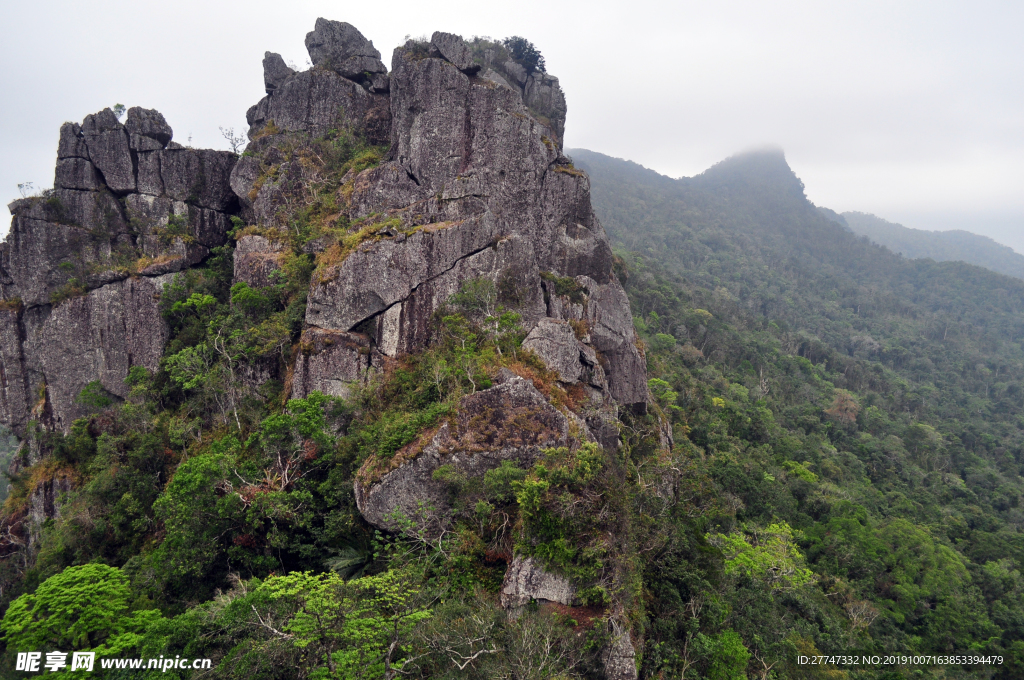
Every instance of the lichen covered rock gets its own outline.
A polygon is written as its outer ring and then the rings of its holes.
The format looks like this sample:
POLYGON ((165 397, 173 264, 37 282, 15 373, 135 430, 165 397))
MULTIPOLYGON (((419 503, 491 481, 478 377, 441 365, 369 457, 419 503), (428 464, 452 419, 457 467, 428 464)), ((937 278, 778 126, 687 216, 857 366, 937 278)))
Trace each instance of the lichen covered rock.
MULTIPOLYGON (((436 33, 428 46, 411 42, 395 50, 390 77, 391 160, 354 178, 348 206, 350 219, 366 219, 375 214, 397 219, 404 225, 392 235, 367 241, 335 262, 324 262, 311 284, 306 321, 312 326, 346 332, 371 324, 372 342, 388 355, 419 350, 431 342, 428 319, 465 281, 483 276, 496 282, 511 276, 522 295, 520 307, 528 333, 547 314, 540 310, 544 272, 560 277, 584 277, 586 291, 579 309, 596 330, 586 344, 587 370, 568 370, 578 382, 584 374, 618 403, 643 411, 647 400, 644 358, 637 346, 626 296, 612 273, 612 256, 608 241, 590 206, 588 181, 547 137, 550 130, 523 102, 523 91, 474 76, 475 57, 457 35, 436 33)), ((548 101, 558 82, 547 76, 548 101)))

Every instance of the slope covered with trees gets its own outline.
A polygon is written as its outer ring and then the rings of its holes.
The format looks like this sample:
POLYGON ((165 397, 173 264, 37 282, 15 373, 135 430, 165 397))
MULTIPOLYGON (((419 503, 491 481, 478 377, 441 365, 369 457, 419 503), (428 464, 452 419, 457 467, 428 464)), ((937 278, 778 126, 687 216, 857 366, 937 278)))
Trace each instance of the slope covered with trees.
MULTIPOLYGON (((637 324, 646 340, 652 389, 675 424, 676 440, 692 452, 694 468, 706 474, 710 500, 693 510, 725 557, 724 583, 694 589, 692 562, 657 556, 650 563, 662 589, 660 612, 684 612, 654 634, 664 649, 686 655, 684 641, 713 620, 723 620, 766 645, 788 643, 830 651, 1001 650, 1004 666, 973 671, 980 677, 1016 677, 1022 671, 1024 516, 1021 509, 1024 376, 1024 285, 1018 280, 963 263, 906 260, 827 219, 804 198, 803 187, 778 152, 731 157, 697 177, 672 180, 629 162, 575 149, 569 153, 591 176, 595 208, 629 266, 628 290, 637 324), (787 563, 781 546, 787 541, 796 549, 787 563)), ((947 669, 930 672, 969 675, 972 671, 947 669)))
POLYGON ((1024 256, 990 238, 961 230, 943 231, 931 231, 909 228, 885 220, 874 215, 860 212, 845 212, 840 215, 832 213, 833 219, 847 226, 856 234, 866 236, 872 241, 910 259, 928 258, 937 261, 961 261, 981 266, 997 272, 1024 279, 1024 256))

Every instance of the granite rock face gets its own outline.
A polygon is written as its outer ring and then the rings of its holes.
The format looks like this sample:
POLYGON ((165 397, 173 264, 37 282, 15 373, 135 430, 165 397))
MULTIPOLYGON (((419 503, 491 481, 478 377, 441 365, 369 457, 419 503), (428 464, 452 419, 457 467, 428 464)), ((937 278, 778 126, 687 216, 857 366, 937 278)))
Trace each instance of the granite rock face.
POLYGON ((127 397, 128 387, 123 383, 131 366, 143 366, 155 372, 168 336, 168 329, 159 311, 158 300, 164 286, 172 276, 131 278, 106 285, 79 297, 72 298, 54 308, 37 324, 22 323, 27 332, 22 350, 30 395, 42 395, 46 414, 44 425, 56 430, 68 431, 73 420, 87 413, 86 408, 76 403, 76 398, 88 383, 98 381, 110 395, 120 398, 127 397))
MULTIPOLYGON (((526 298, 520 305, 529 332, 545 316, 571 321, 540 306, 545 294, 541 274, 584 281, 579 316, 593 325, 592 340, 587 340, 588 375, 601 384, 609 401, 642 410, 648 400, 644 359, 636 344, 627 299, 612 271, 612 256, 606 237, 591 208, 587 175, 575 169, 549 136, 550 126, 539 121, 523 100, 523 90, 472 75, 478 65, 468 45, 452 34, 435 33, 429 45, 411 42, 395 50, 390 77, 390 160, 353 178, 347 216, 354 221, 380 214, 403 223, 393 236, 372 240, 335 264, 322 268, 312 282, 306 320, 310 326, 347 332, 370 326, 373 341, 385 356, 423 349, 431 340, 427 319, 465 281, 483 276, 497 283, 509 276, 526 298)), ((545 74, 524 74, 523 83, 544 81, 549 101, 558 82, 545 74)), ((584 372, 581 367, 570 382, 577 382, 584 372)))
POLYGON ((237 212, 238 201, 228 181, 237 157, 228 152, 174 147, 172 130, 160 112, 133 106, 123 124, 109 108, 86 117, 82 124, 68 123, 61 126, 53 188, 41 196, 15 201, 9 207, 13 215, 11 228, 0 250, 0 297, 3 301, 6 326, 0 334, 0 420, 20 431, 30 418, 42 419, 49 427, 66 430, 82 410, 73 402, 85 385, 98 380, 113 396, 124 396, 123 380, 131 366, 142 365, 155 370, 166 339, 167 329, 155 306, 167 274, 202 263, 212 248, 226 243, 231 215, 237 212))
POLYGON ((0 309, 0 421, 20 431, 27 422, 31 405, 20 335, 21 331, 19 320, 20 310, 15 307, 0 309))

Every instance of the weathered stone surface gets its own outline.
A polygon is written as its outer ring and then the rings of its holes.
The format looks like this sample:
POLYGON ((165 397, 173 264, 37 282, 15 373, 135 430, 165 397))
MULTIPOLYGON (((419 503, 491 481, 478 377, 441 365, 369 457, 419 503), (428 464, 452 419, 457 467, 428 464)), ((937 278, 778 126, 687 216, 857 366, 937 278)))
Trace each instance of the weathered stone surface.
POLYGON ((556 142, 561 150, 567 108, 566 101, 557 78, 546 73, 536 72, 527 77, 523 90, 523 98, 524 102, 541 122, 548 126, 554 134, 556 142))
POLYGON ((169 149, 155 153, 159 154, 160 175, 163 185, 163 193, 174 199, 217 211, 232 211, 237 204, 237 199, 230 185, 230 175, 237 158, 232 152, 206 149, 186 149, 176 150, 169 149))
POLYGON ((390 89, 390 79, 386 73, 378 73, 371 76, 369 90, 374 93, 387 93, 390 89))
POLYGON ((89 154, 89 158, 102 175, 105 184, 113 191, 118 193, 134 191, 136 187, 133 163, 130 150, 128 133, 112 111, 108 108, 100 112, 90 115, 85 118, 81 127, 83 138, 89 154))
POLYGON ((281 269, 280 263, 284 248, 281 244, 270 241, 262 236, 254 235, 246 235, 237 241, 234 258, 233 283, 243 282, 253 288, 263 288, 277 283, 272 278, 273 273, 281 269))
POLYGON ((329 69, 347 78, 360 79, 366 74, 386 73, 387 69, 380 59, 380 52, 353 26, 347 23, 318 18, 314 30, 307 34, 305 44, 313 65, 329 69))
POLYGON ((230 176, 237 159, 235 155, 227 151, 182 148, 177 150, 170 147, 166 149, 137 153, 138 176, 137 189, 139 193, 155 196, 164 196, 200 207, 223 212, 232 212, 237 206, 237 198, 230 185, 230 176))
POLYGON ((460 70, 467 73, 475 73, 480 70, 480 66, 474 63, 472 53, 461 37, 457 35, 443 32, 434 32, 431 38, 431 45, 436 49, 440 56, 454 65, 460 70))
POLYGON ((267 51, 263 60, 265 90, 267 94, 272 94, 279 89, 286 79, 295 74, 294 70, 288 67, 281 55, 267 51))
POLYGON ((521 65, 514 61, 508 60, 502 64, 504 71, 511 77, 512 81, 521 88, 527 83, 527 74, 525 68, 521 65))
POLYGON ((300 353, 296 360, 292 387, 291 398, 304 398, 314 391, 319 391, 324 394, 345 398, 351 395, 353 385, 364 383, 380 363, 380 355, 371 346, 369 338, 364 335, 312 328, 303 332, 300 353))
POLYGON ((141 365, 155 372, 169 333, 158 307, 158 296, 169 277, 149 278, 140 277, 106 285, 80 297, 70 299, 56 306, 40 326, 26 336, 23 347, 26 370, 39 376, 39 382, 44 385, 54 428, 67 431, 74 419, 85 414, 84 407, 75 403, 75 398, 88 383, 98 380, 109 393, 122 398, 128 395, 124 380, 131 366, 141 365))
POLYGON ((491 68, 487 68, 480 77, 483 79, 510 90, 514 89, 512 85, 499 73, 491 68))
MULTIPOLYGON (((390 85, 392 161, 355 177, 348 215, 354 219, 373 214, 420 215, 415 224, 432 224, 414 236, 389 238, 360 247, 312 282, 306 321, 313 326, 348 331, 374 318, 374 341, 384 354, 394 355, 424 347, 429 341, 431 315, 465 280, 484 275, 496 280, 505 262, 483 264, 486 243, 495 239, 529 244, 535 268, 516 266, 518 289, 526 292, 530 310, 542 289, 539 271, 585 280, 593 290, 592 299, 569 317, 596 329, 578 345, 583 347, 575 366, 560 365, 568 382, 583 381, 590 389, 607 390, 616 401, 642 409, 647 397, 644 360, 636 344, 627 298, 612 273, 612 254, 605 234, 591 207, 589 179, 559 152, 559 140, 551 138, 553 121, 538 113, 542 108, 556 118, 564 115, 564 102, 556 79, 545 74, 520 75, 517 82, 530 87, 536 111, 522 103, 522 90, 466 75, 455 64, 471 56, 459 36, 438 33, 431 47, 436 57, 424 57, 423 46, 411 42, 395 51, 390 85)), ((544 314, 524 313, 525 328, 530 332, 544 314)), ((547 306, 546 314, 561 319, 561 310, 547 306)), ((503 72, 519 73, 505 63, 503 72)))
POLYGON ((143 254, 157 260, 141 271, 153 275, 185 268, 203 260, 211 247, 223 244, 230 225, 227 213, 237 208, 237 200, 228 180, 236 158, 229 152, 170 148, 172 132, 160 112, 134 107, 128 111, 126 126, 121 124, 109 108, 87 117, 81 126, 68 122, 61 127, 53 192, 12 203, 13 223, 0 254, 0 294, 6 299, 20 298, 25 307, 48 304, 52 296, 69 283, 74 287, 94 288, 127 277, 127 265, 143 254), (188 233, 182 241, 159 235, 170 214, 188 215, 188 233))
POLYGON ((466 280, 483 278, 491 280, 499 291, 504 290, 513 294, 514 300, 503 298, 500 303, 515 307, 522 317, 522 324, 528 328, 543 318, 545 309, 540 289, 535 286, 521 285, 521 281, 535 281, 539 274, 532 245, 524 238, 515 235, 498 240, 484 249, 459 260, 448 270, 417 285, 408 298, 389 307, 385 313, 379 315, 374 337, 377 345, 383 353, 392 356, 420 350, 428 345, 434 330, 432 324, 433 312, 450 299, 466 280))
POLYGON ((637 676, 635 649, 630 636, 629 626, 612 617, 608 625, 611 640, 602 652, 600 656, 604 672, 603 676, 607 680, 636 680, 637 676))
POLYGON ((395 303, 409 297, 414 289, 424 282, 449 270, 461 259, 487 248, 497 234, 491 225, 480 223, 440 224, 426 226, 407 238, 385 239, 354 251, 340 265, 326 268, 312 284, 307 307, 307 322, 320 327, 350 330, 363 321, 382 312, 395 303))
POLYGON ((27 422, 30 408, 27 377, 24 366, 20 333, 19 312, 15 307, 0 308, 0 422, 7 424, 15 431, 21 431, 27 422))
POLYGON ((417 523, 422 523, 425 531, 437 531, 450 517, 448 491, 443 482, 433 479, 433 472, 442 465, 449 465, 470 477, 479 477, 507 460, 525 468, 531 467, 543 448, 570 445, 569 419, 551 405, 528 380, 508 374, 499 385, 463 398, 460 403, 454 427, 445 422, 440 428, 401 450, 389 461, 368 460, 358 473, 355 488, 358 508, 365 519, 376 526, 394 530, 396 526, 392 518, 396 511, 417 523))
POLYGON ((315 68, 297 74, 285 80, 281 86, 246 112, 250 139, 254 138, 270 120, 281 131, 291 132, 304 131, 317 138, 332 129, 351 127, 364 134, 373 143, 378 144, 389 139, 390 115, 387 96, 368 92, 358 84, 330 70, 315 68))
POLYGON ((16 206, 11 228, 0 256, 0 269, 3 273, 0 283, 0 290, 5 300, 19 298, 24 306, 48 304, 53 293, 91 263, 108 260, 120 234, 124 234, 125 226, 116 201, 107 194, 94 192, 59 191, 67 200, 48 205, 45 199, 34 199, 16 206), (77 214, 86 223, 108 228, 105 233, 73 224, 50 221, 62 214, 77 214), (108 210, 113 217, 109 220, 99 220, 96 214, 108 210))
POLYGON ((163 196, 165 193, 163 180, 161 174, 160 161, 162 156, 161 149, 156 151, 142 152, 137 153, 137 189, 139 193, 155 196, 163 196))
POLYGON ((569 323, 544 317, 529 333, 523 343, 523 347, 537 353, 550 369, 558 373, 560 381, 568 383, 585 382, 601 388, 607 387, 604 372, 598 361, 594 350, 579 340, 569 323))
POLYGON ((645 412, 648 395, 645 358, 637 346, 627 297, 618 282, 614 280, 604 286, 591 281, 587 287, 591 291, 587 308, 588 320, 593 346, 603 354, 608 363, 607 370, 610 392, 617 402, 624 405, 630 405, 636 410, 645 412))
POLYGON ((500 590, 500 603, 506 609, 517 609, 535 601, 542 603, 552 602, 570 606, 579 604, 575 589, 568 578, 546 571, 537 560, 516 554, 508 567, 500 590))
POLYGON ((75 157, 70 158, 58 159, 56 163, 54 184, 55 188, 82 190, 97 190, 103 187, 103 183, 94 165, 88 160, 75 157))
POLYGON ((137 137, 146 138, 155 142, 160 146, 156 148, 165 148, 173 136, 173 131, 160 112, 152 109, 146 109, 139 107, 131 107, 127 112, 125 127, 131 137, 137 137))
POLYGON ((76 123, 66 122, 61 127, 58 148, 58 159, 71 158, 82 158, 88 160, 89 156, 88 149, 84 140, 80 125, 76 123))

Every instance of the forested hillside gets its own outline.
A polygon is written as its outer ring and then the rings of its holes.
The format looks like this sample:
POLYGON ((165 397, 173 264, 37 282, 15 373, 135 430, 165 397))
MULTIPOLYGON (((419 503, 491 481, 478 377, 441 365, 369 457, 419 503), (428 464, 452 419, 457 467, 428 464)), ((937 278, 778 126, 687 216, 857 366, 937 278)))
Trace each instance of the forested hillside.
MULTIPOLYGON (((649 564, 661 613, 688 608, 689 613, 653 626, 662 649, 673 649, 693 631, 719 620, 763 638, 813 641, 821 649, 885 652, 964 649, 997 650, 1006 657, 1002 668, 973 671, 979 677, 1019 677, 1024 670, 1024 583, 1024 511, 1021 506, 1024 431, 1024 282, 969 264, 900 258, 821 215, 804 197, 802 185, 777 151, 728 158, 699 176, 674 181, 632 163, 581 150, 568 153, 591 175, 594 205, 614 244, 628 262, 628 288, 636 324, 646 338, 652 387, 674 424, 678 444, 690 448, 694 469, 706 473, 710 499, 692 512, 725 555, 725 581, 702 589, 692 586, 695 570, 655 558, 649 564), (798 547, 788 571, 778 563, 759 572, 724 535, 744 537, 767 552, 786 536, 798 547)), ((944 678, 972 671, 947 669, 927 671, 944 678)))
POLYGON ((990 238, 961 230, 945 231, 929 231, 909 228, 885 220, 874 215, 860 212, 846 212, 840 215, 830 212, 834 220, 846 225, 856 234, 866 236, 872 241, 908 258, 928 258, 938 261, 961 261, 977 265, 1018 278, 1024 278, 1024 256, 990 238))

